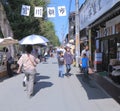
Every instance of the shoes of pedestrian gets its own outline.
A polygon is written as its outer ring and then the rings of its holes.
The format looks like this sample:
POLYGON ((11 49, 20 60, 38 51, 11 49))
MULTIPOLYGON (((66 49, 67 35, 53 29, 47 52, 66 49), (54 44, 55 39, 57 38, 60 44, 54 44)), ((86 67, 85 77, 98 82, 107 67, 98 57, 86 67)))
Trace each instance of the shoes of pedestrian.
POLYGON ((29 98, 31 98, 35 95, 31 94, 30 93, 29 98))
POLYGON ((64 78, 64 76, 60 76, 58 77, 64 78))
POLYGON ((26 85, 24 80, 23 83, 23 87, 27 86, 26 85))
POLYGON ((25 87, 24 91, 28 91, 27 87, 26 89, 25 87))

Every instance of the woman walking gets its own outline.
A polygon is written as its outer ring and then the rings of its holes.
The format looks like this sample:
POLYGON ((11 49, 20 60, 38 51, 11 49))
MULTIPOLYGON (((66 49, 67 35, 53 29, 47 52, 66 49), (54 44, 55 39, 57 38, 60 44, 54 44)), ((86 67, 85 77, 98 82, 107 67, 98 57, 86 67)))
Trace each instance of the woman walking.
POLYGON ((34 88, 34 82, 36 71, 36 66, 39 62, 39 59, 34 57, 31 53, 32 51, 33 50, 31 45, 27 45, 29 46, 26 46, 26 53, 22 55, 18 61, 19 68, 18 69, 17 73, 20 73, 21 69, 22 69, 24 73, 27 78, 26 89, 29 97, 33 96, 34 88))
POLYGON ((64 55, 65 63, 66 67, 66 71, 67 75, 68 76, 71 69, 71 65, 73 62, 73 56, 70 51, 70 47, 66 47, 66 51, 64 55))

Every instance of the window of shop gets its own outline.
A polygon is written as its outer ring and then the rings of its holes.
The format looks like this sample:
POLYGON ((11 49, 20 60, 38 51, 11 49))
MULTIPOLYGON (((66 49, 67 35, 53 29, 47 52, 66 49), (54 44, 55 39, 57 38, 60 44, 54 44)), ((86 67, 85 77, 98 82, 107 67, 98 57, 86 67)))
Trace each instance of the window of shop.
POLYGON ((115 31, 116 35, 118 33, 120 33, 120 23, 119 23, 115 25, 115 31))
POLYGON ((103 62, 104 60, 102 67, 103 65, 102 69, 104 70, 108 70, 108 64, 109 60, 108 49, 108 40, 102 40, 101 43, 101 51, 103 55, 103 62))
POLYGON ((117 59, 120 60, 120 38, 118 38, 117 41, 117 59))
POLYGON ((117 57, 116 58, 117 52, 116 54, 117 49, 116 38, 112 38, 114 39, 109 39, 109 60, 112 59, 116 59, 117 57))

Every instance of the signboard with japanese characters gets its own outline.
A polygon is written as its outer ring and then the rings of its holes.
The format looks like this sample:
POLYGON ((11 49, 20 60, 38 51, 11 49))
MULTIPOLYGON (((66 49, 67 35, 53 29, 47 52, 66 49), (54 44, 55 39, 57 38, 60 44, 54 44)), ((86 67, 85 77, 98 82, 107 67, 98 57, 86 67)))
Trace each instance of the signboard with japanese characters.
POLYGON ((50 17, 55 17, 56 13, 55 12, 55 7, 47 7, 47 16, 50 17))
POLYGON ((34 12, 34 17, 43 17, 43 7, 35 7, 34 12))
POLYGON ((26 5, 22 5, 21 14, 21 15, 25 16, 29 16, 30 12, 30 6, 26 5))
POLYGON ((59 16, 66 16, 66 10, 65 6, 58 6, 58 12, 59 16))
POLYGON ((84 29, 86 27, 96 20, 97 19, 106 12, 118 2, 120 1, 118 0, 86 0, 85 4, 82 6, 79 13, 81 14, 79 14, 80 16, 80 30, 84 29))

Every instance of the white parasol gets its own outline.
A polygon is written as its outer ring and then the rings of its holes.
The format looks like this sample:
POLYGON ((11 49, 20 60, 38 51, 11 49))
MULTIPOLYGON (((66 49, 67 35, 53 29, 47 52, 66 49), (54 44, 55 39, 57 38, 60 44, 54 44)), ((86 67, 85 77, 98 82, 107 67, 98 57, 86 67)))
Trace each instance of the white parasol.
POLYGON ((41 44, 46 44, 49 40, 46 38, 42 36, 33 34, 25 37, 21 40, 18 42, 22 45, 28 45, 41 44))

